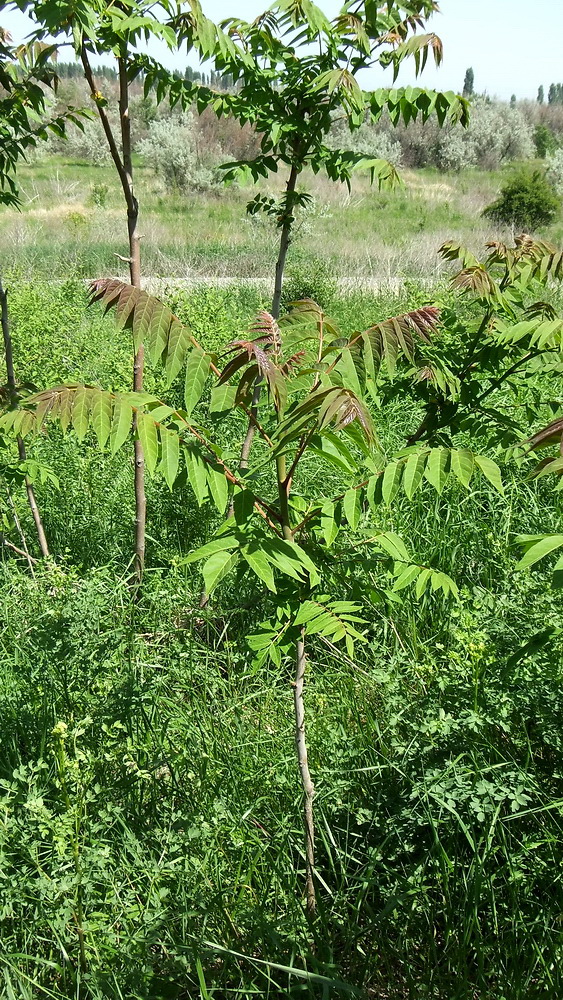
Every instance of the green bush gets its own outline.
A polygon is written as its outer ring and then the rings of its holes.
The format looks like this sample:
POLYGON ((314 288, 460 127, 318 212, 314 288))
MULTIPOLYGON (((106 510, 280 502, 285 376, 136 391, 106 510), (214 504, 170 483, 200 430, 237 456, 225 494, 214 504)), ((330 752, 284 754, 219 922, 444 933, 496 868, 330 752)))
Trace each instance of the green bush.
POLYGON ((109 194, 109 187, 106 183, 98 182, 91 185, 90 202, 94 207, 105 209, 107 206, 107 202, 109 194))
POLYGON ((307 254, 299 247, 294 247, 288 256, 282 295, 282 310, 287 307, 288 303, 306 298, 310 298, 315 301, 326 311, 335 298, 338 286, 337 280, 330 267, 325 261, 307 254))
POLYGON ((548 154, 553 154, 558 147, 558 143, 556 137, 551 128, 543 124, 538 124, 534 130, 533 139, 537 154, 541 159, 545 159, 548 154))
POLYGON ((509 226, 517 230, 533 231, 552 222, 558 211, 561 202, 542 171, 531 171, 522 170, 513 176, 501 189, 499 198, 484 210, 483 215, 497 223, 509 226))

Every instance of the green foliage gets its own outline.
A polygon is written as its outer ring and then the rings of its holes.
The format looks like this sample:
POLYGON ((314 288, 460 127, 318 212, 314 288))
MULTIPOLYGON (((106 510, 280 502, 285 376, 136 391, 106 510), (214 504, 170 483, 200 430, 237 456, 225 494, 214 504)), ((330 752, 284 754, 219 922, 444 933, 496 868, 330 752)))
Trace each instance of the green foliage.
MULTIPOLYGON (((1 420, 6 431, 23 436, 38 434, 48 421, 56 420, 64 432, 72 428, 80 441, 92 429, 102 450, 107 446, 114 455, 129 437, 133 416, 149 472, 160 472, 172 490, 184 463, 186 477, 200 506, 210 498, 222 515, 234 485, 233 511, 215 538, 193 557, 206 559, 203 574, 209 592, 242 560, 272 592, 277 592, 276 577, 281 572, 302 587, 316 588, 322 579, 308 550, 312 537, 303 548, 299 534, 305 524, 309 533, 319 526, 318 543, 330 544, 345 521, 356 531, 365 495, 369 503, 390 502, 398 490, 404 468, 403 487, 411 499, 421 485, 423 473, 440 493, 450 471, 468 488, 475 460, 471 452, 453 452, 442 459, 426 449, 388 467, 382 478, 371 454, 374 438, 372 419, 362 396, 366 379, 360 380, 360 370, 374 386, 382 363, 392 375, 400 353, 413 362, 417 338, 427 344, 439 318, 437 310, 426 308, 376 324, 364 334, 345 339, 312 299, 296 303, 281 328, 266 311, 259 314, 250 331, 253 339, 235 340, 227 348, 233 355, 220 373, 211 357, 197 343, 190 332, 162 302, 140 290, 112 279, 93 284, 91 301, 115 310, 117 326, 132 329, 136 351, 144 343, 153 362, 163 365, 169 382, 184 368, 184 409, 176 410, 147 393, 114 393, 91 386, 65 385, 29 397, 20 408, 9 411, 1 420), (278 509, 251 484, 265 460, 260 456, 256 472, 233 473, 222 457, 222 450, 202 427, 191 424, 191 415, 203 397, 210 369, 216 373, 220 387, 236 376, 233 404, 247 410, 251 388, 258 376, 267 383, 275 424, 259 428, 275 466, 280 500, 278 509), (347 470, 351 477, 369 467, 376 473, 365 483, 354 485, 334 503, 310 497, 295 523, 288 508, 290 485, 309 446, 325 461, 347 470), (349 444, 341 443, 335 432, 343 429, 350 438, 349 444), (361 360, 351 361, 357 351, 361 360), (353 390, 345 380, 352 377, 353 390)), ((421 595, 425 584, 455 590, 455 585, 426 569, 417 570, 404 549, 385 549, 385 533, 377 535, 376 543, 398 559, 396 573, 404 585, 415 582, 421 595)), ((498 470, 490 461, 477 459, 477 464, 500 486, 498 470)), ((295 624, 291 597, 285 616, 295 624)), ((348 630, 336 637, 349 639, 348 630)), ((211 412, 217 406, 212 395, 211 412)))
POLYGON ((522 171, 511 178, 502 188, 498 199, 484 210, 484 215, 498 223, 528 232, 532 232, 552 222, 560 207, 560 202, 553 189, 541 171, 522 171))
POLYGON ((150 122, 147 136, 138 143, 136 150, 146 163, 151 165, 163 179, 167 190, 172 189, 187 194, 209 189, 218 184, 217 165, 209 154, 205 160, 198 147, 198 138, 193 113, 185 113, 178 117, 162 118, 150 122))
POLYGON ((103 183, 97 183, 92 185, 91 194, 91 201, 94 206, 98 208, 104 209, 107 207, 107 203, 109 191, 107 184, 103 183))
POLYGON ((555 135, 550 127, 540 123, 534 128, 534 142, 537 154, 539 158, 544 159, 555 152, 558 147, 558 143, 555 135))
POLYGON ((162 362, 169 383, 173 380, 184 365, 189 352, 194 346, 195 342, 188 327, 177 319, 168 307, 158 299, 137 288, 114 279, 99 279, 91 284, 91 303, 100 301, 108 312, 109 308, 115 308, 117 329, 126 328, 132 330, 135 353, 141 345, 145 345, 153 363, 162 362))
POLYGON ((324 309, 328 311, 332 302, 337 298, 337 284, 329 264, 322 258, 312 258, 310 254, 305 254, 301 248, 293 247, 290 251, 286 268, 281 301, 284 312, 291 303, 298 300, 310 299, 318 303, 324 309))
MULTIPOLYGON (((280 322, 254 302, 250 327, 245 306, 258 292, 177 294, 179 309, 115 279, 95 282, 90 296, 116 318, 119 337, 146 349, 156 392, 130 393, 113 355, 88 362, 112 390, 74 378, 11 403, 0 419, 7 440, 20 433, 33 450, 29 463, 0 466, 5 483, 33 471, 40 491, 53 485, 47 458, 66 475, 59 506, 52 511, 66 555, 23 576, 7 559, 0 563, 4 597, 0 611, 0 853, 2 860, 0 987, 8 996, 115 997, 256 996, 398 995, 539 1000, 560 993, 558 871, 561 861, 561 611, 543 575, 517 573, 504 538, 542 527, 551 534, 516 536, 527 550, 518 568, 534 567, 563 544, 555 511, 543 525, 547 474, 560 472, 561 458, 547 460, 529 486, 488 456, 518 438, 521 423, 541 418, 550 379, 560 379, 563 328, 550 285, 563 274, 563 256, 554 246, 522 235, 513 246, 492 243, 483 262, 452 241, 441 252, 461 268, 436 303, 420 290, 394 310, 370 299, 367 321, 355 309, 339 323, 310 297, 291 302, 280 322), (88 502, 87 529, 112 540, 128 513, 117 484, 133 474, 119 452, 132 432, 142 443, 155 506, 147 587, 133 598, 104 549, 73 548, 69 512, 88 502), (296 738, 305 798, 306 843, 295 819, 294 765, 288 753, 287 679, 293 655, 296 738), (317 787, 317 855, 313 857, 303 707, 304 648, 315 667, 307 689, 309 752, 317 787), (307 920, 295 889, 303 860, 320 900, 315 918, 307 920), (248 417, 257 437, 252 454, 236 464, 248 417), (192 565, 200 563, 210 605, 205 608, 192 565), (86 447, 94 439, 103 455, 93 461, 86 447), (98 568, 77 569, 78 551, 98 568)), ((345 10, 331 24, 314 4, 284 4, 251 24, 212 25, 195 2, 187 13, 164 5, 157 26, 150 5, 80 6, 70 14, 49 1, 33 6, 45 32, 61 30, 92 52, 117 51, 153 35, 186 42, 239 82, 228 99, 245 98, 263 139, 249 172, 265 176, 281 159, 295 175, 303 162, 345 181, 358 161, 344 152, 322 150, 324 115, 338 100, 353 128, 368 111, 397 118, 465 116, 463 101, 414 89, 363 95, 353 74, 374 57, 397 70, 412 55, 417 71, 442 52, 436 36, 411 34, 435 8, 433 0, 345 10), (293 147, 302 84, 310 97, 311 145, 303 152, 293 147)), ((37 334, 22 308, 19 317, 36 344, 49 324, 56 351, 34 363, 51 371, 63 365, 57 316, 45 308, 37 334)), ((282 202, 255 201, 287 233, 305 197, 289 184, 282 202)), ((530 450, 562 439, 559 419, 528 440, 530 450)), ((84 292, 78 291, 65 319, 73 336, 84 292)), ((167 87, 167 76, 147 61, 149 86, 167 87)), ((175 77, 172 102, 182 101, 191 88, 175 77)), ((96 346, 103 343, 104 321, 92 310, 96 346)), ((386 165, 374 163, 379 179, 391 176, 386 165)), ((191 91, 209 105, 207 89, 191 91)))
POLYGON ((68 123, 82 129, 84 112, 72 107, 60 114, 56 114, 48 95, 49 89, 55 91, 58 81, 54 59, 57 47, 38 43, 14 47, 9 44, 9 37, 4 29, 0 29, 0 84, 3 92, 0 103, 0 203, 13 206, 19 205, 19 195, 15 175, 17 164, 26 157, 26 153, 48 138, 49 134, 64 136, 68 123))
MULTIPOLYGON (((426 502, 397 504, 396 516, 410 518, 408 531, 452 551, 469 572, 458 603, 443 605, 441 595, 399 605, 372 603, 363 596, 366 642, 356 642, 353 665, 312 634, 317 664, 308 688, 310 754, 316 770, 321 816, 317 859, 328 887, 312 948, 295 892, 295 861, 302 843, 295 819, 294 765, 287 751, 287 673, 284 666, 249 670, 244 636, 260 634, 264 610, 250 577, 207 615, 198 608, 198 583, 177 566, 149 574, 132 635, 130 601, 112 566, 81 572, 69 565, 38 571, 35 581, 9 561, 0 566, 4 598, 0 612, 0 665, 2 843, 4 880, 0 982, 24 998, 50 989, 60 1000, 75 996, 78 947, 73 911, 76 889, 72 849, 78 832, 87 934, 88 990, 96 1000, 122 994, 164 996, 199 990, 197 961, 210 991, 265 992, 275 997, 322 997, 323 983, 275 968, 291 967, 317 974, 361 990, 383 990, 385 983, 469 1000, 477 990, 489 1000, 511 983, 511 1000, 527 1000, 560 985, 560 974, 549 967, 558 947, 559 888, 553 877, 561 862, 560 780, 553 765, 562 751, 560 638, 508 660, 549 622, 562 627, 560 603, 542 573, 510 575, 510 559, 499 539, 513 526, 511 505, 487 490, 453 506, 449 522, 426 502), (65 803, 56 756, 56 728, 64 738, 69 803, 65 803), (437 924, 448 939, 439 960, 429 929, 437 924), (381 915, 375 930, 369 918, 376 908, 381 915), (353 931, 342 917, 354 913, 353 931)), ((534 490, 519 492, 519 525, 541 515, 534 490)), ((120 515, 118 498, 99 517, 120 515)))
POLYGON ((399 372, 391 383, 379 387, 379 399, 383 402, 403 394, 410 397, 414 406, 422 406, 421 420, 409 436, 409 445, 424 441, 434 445, 452 444, 455 434, 462 434, 475 450, 514 447, 521 441, 534 414, 543 412, 561 371, 562 357, 562 322, 555 307, 546 300, 551 280, 559 280, 563 271, 560 252, 550 244, 524 235, 516 238, 513 246, 497 241, 488 243, 486 257, 481 261, 458 243, 445 243, 439 252, 447 261, 458 261, 461 267, 451 280, 454 297, 449 293, 444 297, 440 318, 440 335, 419 350, 415 363, 408 372, 399 372), (505 392, 508 387, 516 396, 524 393, 525 406, 517 409, 507 403, 505 392))
POLYGON ((430 53, 438 66, 443 55, 440 40, 433 34, 412 34, 434 8, 428 3, 405 4, 392 2, 385 14, 363 2, 351 13, 343 9, 331 22, 315 4, 280 4, 274 11, 250 23, 234 17, 217 27, 196 7, 189 16, 180 15, 176 27, 205 60, 213 55, 218 70, 234 79, 235 93, 224 93, 184 80, 179 80, 148 56, 135 56, 133 71, 144 73, 146 95, 155 89, 158 101, 167 96, 173 106, 179 103, 185 110, 195 103, 199 111, 210 106, 218 116, 231 115, 242 123, 251 123, 260 137, 260 151, 254 158, 225 164, 225 181, 267 177, 283 163, 289 170, 290 181, 281 200, 261 195, 249 204, 250 213, 262 211, 277 218, 280 228, 293 223, 295 210, 304 205, 304 195, 295 188, 296 179, 307 166, 349 186, 353 172, 363 166, 380 185, 395 183, 397 173, 388 162, 350 151, 331 149, 327 144, 335 111, 344 116, 351 130, 360 128, 367 115, 376 122, 386 110, 394 121, 430 118, 434 113, 442 125, 446 120, 468 122, 467 102, 451 93, 440 94, 419 88, 383 89, 364 93, 356 78, 357 69, 370 65, 393 66, 395 79, 402 61, 412 57, 418 75, 430 53), (314 40, 315 48, 306 48, 314 40))
MULTIPOLYGON (((307 689, 309 751, 318 790, 317 865, 325 882, 313 948, 294 884, 303 842, 295 814, 294 763, 288 751, 287 639, 301 606, 287 616, 289 574, 273 567, 276 595, 238 551, 237 567, 216 586, 210 611, 199 609, 200 586, 190 559, 218 525, 209 499, 196 511, 180 480, 174 494, 148 480, 152 544, 145 593, 135 607, 118 577, 129 556, 126 531, 130 469, 121 462, 47 423, 34 448, 64 484, 54 503, 49 485, 38 485, 58 552, 71 551, 31 579, 7 556, 0 566, 4 599, 0 613, 0 689, 4 872, 1 983, 23 997, 49 989, 62 1000, 76 995, 79 974, 73 846, 78 832, 90 994, 97 1000, 122 994, 167 996, 201 988, 254 995, 319 997, 323 991, 398 989, 491 1000, 511 986, 511 1000, 528 1000, 561 985, 551 961, 558 950, 559 893, 552 874, 561 865, 560 784, 555 765, 561 753, 560 602, 540 561, 532 573, 512 573, 516 559, 503 540, 516 532, 559 532, 559 494, 552 501, 547 475, 526 485, 519 470, 504 470, 505 497, 475 467, 468 491, 451 468, 451 445, 437 445, 450 473, 441 494, 425 474, 409 500, 416 478, 397 442, 413 422, 413 398, 406 394, 372 409, 377 437, 401 463, 400 489, 389 506, 368 497, 353 503, 349 490, 367 476, 359 437, 327 430, 301 466, 293 497, 296 517, 307 517, 306 499, 326 496, 325 512, 302 540, 323 579, 301 603, 312 616, 308 642, 315 665, 307 689), (410 574, 444 574, 459 586, 459 600, 427 583, 419 600, 410 574), (53 727, 64 737, 68 802, 64 800, 53 727), (337 629, 355 629, 353 658, 337 629), (436 926, 448 945, 433 946, 436 926)), ((69 347, 75 378, 86 369, 108 385, 120 356, 110 319, 93 307, 84 319, 86 295, 77 284, 49 291, 37 284, 12 295, 17 328, 34 354, 34 378, 56 373, 69 347)), ((184 292, 173 308, 202 339, 216 317, 225 341, 241 335, 227 317, 225 299, 233 300, 236 316, 255 310, 254 290, 184 292)), ((393 313, 389 300, 352 296, 334 303, 342 329, 353 331, 393 313)), ((469 291, 447 297, 432 348, 446 350, 453 304, 472 336, 483 305, 469 291)), ((211 424, 235 457, 245 415, 207 413, 204 393, 197 423, 211 424)), ((379 394, 411 384, 410 362, 399 357, 391 383, 384 362, 378 374, 379 394)), ((396 311, 404 315, 425 301, 425 291, 411 289, 396 311)), ((250 491, 260 492, 265 441, 257 449, 250 491)), ((280 328, 288 338, 308 332, 302 319, 280 328)), ((266 522, 236 503, 242 525, 266 522)), ((183 392, 183 370, 171 390, 183 392)), ((125 393, 129 372, 117 376, 125 393)))

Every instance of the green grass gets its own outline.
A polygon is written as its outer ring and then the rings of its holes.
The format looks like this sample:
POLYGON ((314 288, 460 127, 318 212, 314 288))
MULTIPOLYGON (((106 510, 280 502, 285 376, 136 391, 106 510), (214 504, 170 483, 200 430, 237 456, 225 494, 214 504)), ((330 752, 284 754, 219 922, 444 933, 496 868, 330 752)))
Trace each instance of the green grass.
MULTIPOLYGON (((204 540, 217 516, 156 479, 148 480, 148 569, 141 599, 133 603, 125 583, 133 529, 132 464, 125 451, 113 459, 52 430, 33 447, 62 483, 36 488, 57 564, 29 571, 24 561, 5 551, 0 568, 0 997, 125 1000, 369 997, 379 1000, 548 1000, 561 994, 563 821, 562 664, 561 638, 518 656, 519 647, 547 627, 563 628, 561 601, 546 570, 515 574, 511 540, 517 532, 558 530, 562 502, 544 481, 525 483, 519 470, 507 471, 504 498, 479 479, 468 494, 452 485, 440 499, 426 490, 381 512, 380 525, 416 540, 417 553, 454 575, 462 594, 457 605, 430 594, 420 603, 407 596, 401 606, 382 599, 381 569, 351 573, 346 586, 364 604, 368 638, 352 662, 319 640, 311 646, 306 698, 310 760, 317 792, 319 913, 309 926, 302 903, 303 851, 289 665, 255 669, 245 641, 272 606, 249 577, 235 593, 223 583, 208 610, 200 610, 198 572, 180 558, 204 540), (87 969, 80 970, 78 906, 82 906, 87 969)), ((118 389, 129 388, 131 344, 97 308, 86 309, 86 291, 76 275, 60 283, 24 282, 16 259, 9 284, 17 371, 38 385, 81 379, 118 389)), ((171 291, 170 300, 210 350, 233 338, 268 299, 268 288, 246 285, 171 291)), ((426 294, 411 283, 397 292, 338 294, 329 272, 308 266, 305 249, 294 260, 294 283, 314 279, 344 331, 418 304, 426 294)), ((391 451, 417 417, 399 401, 384 420, 375 413, 378 432, 391 451)), ((33 551, 33 534, 24 494, 15 495, 16 508, 33 551)), ((147 389, 163 392, 162 376, 148 368, 147 389)), ((181 384, 172 386, 172 398, 181 401, 181 384)), ((303 474, 320 475, 314 463, 303 474)))
MULTIPOLYGON (((495 197, 504 174, 473 171, 447 175, 431 169, 403 172, 404 185, 391 192, 379 192, 359 176, 352 191, 317 177, 307 177, 304 186, 314 197, 313 208, 301 220, 297 228, 296 244, 308 259, 324 260, 336 277, 355 286, 358 280, 380 286, 392 285, 406 276, 433 282, 440 270, 435 251, 446 238, 465 240, 475 249, 497 232, 478 216, 495 197)), ((40 275, 63 278, 70 272, 85 277, 124 271, 116 255, 126 253, 120 188, 112 170, 56 157, 21 167, 19 175, 23 196, 23 211, 0 210, 0 236, 4 249, 0 256, 4 269, 15 258, 23 276, 40 275), (107 188, 103 208, 93 202, 96 187, 107 188)), ((192 280, 204 278, 257 279, 269 281, 276 255, 276 231, 269 222, 246 216, 245 207, 253 191, 231 187, 205 195, 182 196, 166 190, 150 168, 138 163, 136 177, 140 204, 144 273, 149 276, 192 280)), ((284 180, 280 176, 273 185, 277 190, 284 180)))

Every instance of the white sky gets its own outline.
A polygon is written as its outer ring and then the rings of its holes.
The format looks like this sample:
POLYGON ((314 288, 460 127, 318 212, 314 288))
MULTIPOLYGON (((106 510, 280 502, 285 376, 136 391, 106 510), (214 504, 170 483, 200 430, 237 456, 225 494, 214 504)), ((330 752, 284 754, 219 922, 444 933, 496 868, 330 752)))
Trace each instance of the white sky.
MULTIPOLYGON (((543 84, 546 92, 551 82, 563 82, 563 0, 520 0, 441 0, 441 13, 434 17, 430 26, 441 37, 444 44, 444 62, 438 71, 428 66, 421 78, 423 85, 443 90, 461 91, 466 68, 470 66, 474 68, 476 89, 508 100, 513 93, 519 98, 535 98, 539 84, 543 84)), ((267 4, 267 0, 237 0, 236 6, 223 0, 202 0, 205 13, 215 21, 231 16, 249 19, 261 12, 267 4)), ((19 12, 4 10, 0 13, 0 24, 10 31, 15 41, 21 42, 30 29, 29 19, 19 12)), ((171 56, 164 45, 155 44, 151 53, 171 67, 181 68, 185 61, 171 56)), ((390 81, 390 72, 375 71, 362 78, 364 87, 384 85, 390 81)), ((336 0, 316 0, 330 17, 338 10, 340 3, 336 0)), ((405 84, 414 82, 414 69, 403 69, 399 82, 405 84)))

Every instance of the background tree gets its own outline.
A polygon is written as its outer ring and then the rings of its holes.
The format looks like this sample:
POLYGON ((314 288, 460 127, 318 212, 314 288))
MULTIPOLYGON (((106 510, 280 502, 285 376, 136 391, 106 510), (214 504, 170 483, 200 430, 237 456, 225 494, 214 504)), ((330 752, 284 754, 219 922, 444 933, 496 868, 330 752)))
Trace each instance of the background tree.
POLYGON ((543 85, 540 85, 538 89, 537 99, 537 103, 541 105, 543 105, 545 100, 544 95, 544 89, 543 85))
POLYGON ((464 98, 469 98, 473 95, 474 91, 474 72, 471 67, 466 70, 464 80, 463 89, 462 93, 464 98))
MULTIPOLYGON (((384 160, 370 158, 359 152, 331 148, 327 141, 335 115, 343 116, 350 130, 360 129, 366 118, 377 122, 386 110, 394 122, 426 119, 435 113, 440 121, 468 121, 467 105, 458 97, 415 88, 363 91, 355 77, 359 70, 375 64, 392 66, 395 78, 403 61, 413 56, 417 73, 425 66, 430 52, 438 65, 442 60, 442 45, 436 35, 414 33, 437 8, 435 2, 389 3, 384 10, 359 2, 351 12, 346 6, 331 22, 315 4, 303 6, 295 1, 277 5, 250 23, 232 17, 215 27, 197 5, 174 21, 179 37, 197 48, 202 58, 214 58, 218 70, 233 77, 235 88, 234 94, 221 94, 176 80, 148 57, 139 56, 135 65, 145 73, 146 93, 155 88, 160 99, 167 92, 173 104, 211 106, 217 115, 231 114, 242 123, 250 122, 261 137, 259 153, 253 158, 225 165, 225 180, 266 178, 283 167, 286 171, 285 191, 280 200, 260 193, 247 206, 251 215, 261 212, 275 219, 280 234, 270 315, 279 318, 285 264, 296 211, 311 199, 296 186, 305 169, 326 173, 331 180, 349 184, 354 170, 366 166, 380 185, 396 181, 396 170, 384 160), (314 41, 314 48, 303 48, 314 41)), ((259 376, 255 386, 247 435, 241 451, 240 468, 246 469, 254 435, 262 381, 259 376)))
MULTIPOLYGON (((134 189, 128 65, 131 49, 140 38, 160 37, 173 46, 175 39, 172 30, 151 15, 152 5, 146 0, 133 4, 87 4, 66 11, 62 20, 58 4, 45 0, 41 3, 32 5, 31 13, 39 26, 35 36, 39 39, 46 35, 71 37, 103 129, 111 156, 121 185, 127 214, 128 256, 123 258, 129 266, 131 284, 139 289, 141 282, 141 237, 138 229, 139 203, 134 189), (116 58, 119 87, 119 128, 115 129, 107 113, 107 99, 98 86, 91 63, 91 55, 106 55, 111 52, 116 58)), ((143 444, 137 435, 134 442, 135 537, 134 574, 137 584, 142 579, 145 561, 146 527, 145 462, 143 444)), ((136 346, 133 363, 133 390, 139 392, 143 389, 144 358, 144 345, 140 341, 136 346)), ((17 5, 24 9, 31 8, 27 1, 17 5)))
POLYGON ((211 107, 217 115, 232 115, 243 123, 251 122, 261 137, 261 151, 252 159, 226 164, 224 180, 268 177, 284 166, 287 172, 285 192, 281 200, 258 196, 247 206, 250 213, 263 212, 275 219, 281 231, 271 310, 275 317, 279 311, 284 267, 296 209, 308 203, 308 195, 297 190, 297 181, 307 167, 348 185, 355 169, 366 166, 380 183, 391 182, 397 177, 387 162, 349 151, 329 148, 326 142, 335 115, 342 117, 352 131, 361 127, 366 118, 377 122, 385 111, 390 111, 394 121, 429 118, 434 112, 442 123, 446 119, 468 121, 467 108, 457 97, 418 89, 363 92, 355 77, 358 71, 377 62, 383 66, 393 65, 395 77, 403 60, 413 56, 417 72, 423 68, 430 52, 438 65, 442 57, 442 44, 435 34, 412 34, 437 7, 434 2, 391 3, 384 13, 361 3, 350 13, 344 8, 332 22, 312 3, 303 8, 295 1, 276 5, 250 24, 232 17, 218 26, 212 24, 195 3, 191 14, 183 14, 173 22, 180 39, 195 47, 202 58, 213 58, 218 69, 234 79, 236 94, 219 94, 201 86, 192 86, 168 73, 148 57, 140 56, 133 61, 145 74, 145 91, 155 90, 160 100, 167 92, 173 105, 211 107), (315 42, 319 52, 304 49, 307 42, 315 42))
POLYGON ((534 130, 534 142, 537 154, 541 159, 545 159, 548 154, 552 154, 557 150, 558 146, 557 140, 552 130, 547 125, 541 124, 537 124, 534 130))

